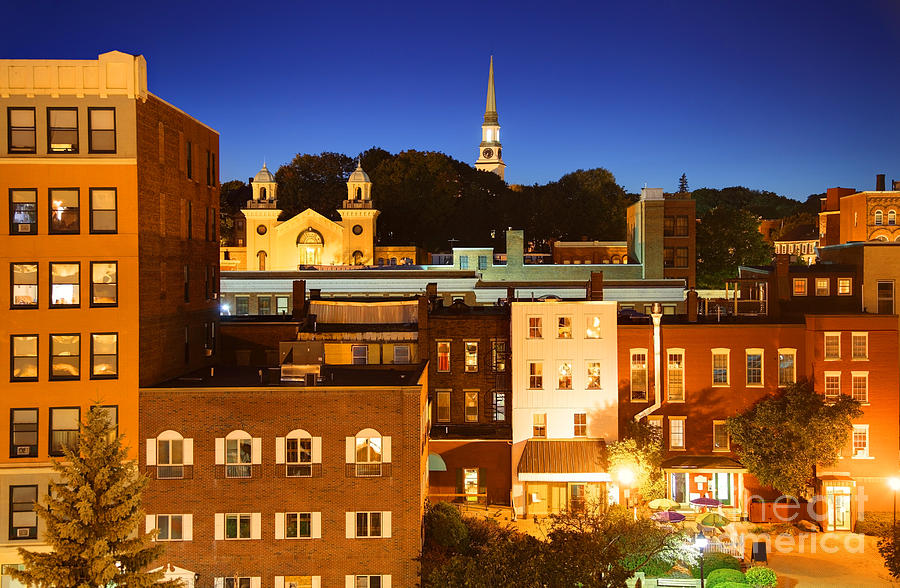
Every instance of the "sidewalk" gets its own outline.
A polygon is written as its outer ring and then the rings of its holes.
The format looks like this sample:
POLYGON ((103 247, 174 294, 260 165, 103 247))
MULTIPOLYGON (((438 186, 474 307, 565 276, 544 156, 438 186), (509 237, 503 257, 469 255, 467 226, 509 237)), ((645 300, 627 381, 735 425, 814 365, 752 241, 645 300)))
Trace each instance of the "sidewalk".
POLYGON ((772 541, 768 558, 769 565, 778 575, 780 588, 815 588, 838 587, 844 588, 900 586, 897 582, 892 581, 877 549, 877 538, 843 532, 804 534, 793 538, 779 537, 772 541))

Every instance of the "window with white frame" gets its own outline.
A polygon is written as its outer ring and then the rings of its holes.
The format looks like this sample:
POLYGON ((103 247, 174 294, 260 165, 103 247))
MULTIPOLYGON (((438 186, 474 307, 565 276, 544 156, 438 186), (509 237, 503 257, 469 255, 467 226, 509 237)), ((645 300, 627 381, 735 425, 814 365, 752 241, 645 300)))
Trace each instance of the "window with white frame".
POLYGON ((546 438, 547 434, 546 427, 546 413, 533 413, 533 437, 538 438, 546 438))
POLYGON ((252 439, 250 435, 232 438, 226 438, 225 442, 226 448, 226 477, 231 478, 247 478, 251 477, 252 454, 253 454, 252 439))
POLYGON ((587 432, 586 413, 574 413, 574 437, 587 437, 587 432))
POLYGON ((410 364, 410 349, 409 345, 395 345, 393 349, 393 364, 410 364))
MULTIPOLYGON (((297 512, 293 513, 280 513, 283 518, 283 539, 304 539, 317 538, 321 535, 313 531, 314 515, 320 515, 320 513, 304 512, 297 512)), ((277 530, 278 523, 276 519, 276 538, 279 538, 277 530)), ((320 527, 320 517, 316 517, 318 520, 320 527)))
POLYGON ((868 404, 868 371, 853 371, 851 374, 851 394, 853 399, 858 401, 863 404, 868 404))
POLYGON ((355 588, 387 588, 390 582, 386 579, 391 576, 373 575, 357 575, 355 576, 349 576, 353 583, 346 585, 355 588))
POLYGON ((725 386, 729 385, 729 369, 730 349, 716 348, 711 350, 712 354, 712 386, 725 386))
POLYGON ((848 296, 852 294, 852 278, 837 278, 837 294, 840 296, 848 296))
POLYGON ((193 465, 193 439, 185 439, 179 432, 168 430, 159 434, 156 438, 146 440, 146 462, 148 466, 156 465, 156 479, 180 479, 184 477, 185 471, 185 466, 193 465))
POLYGON ((836 360, 841 358, 841 336, 840 332, 826 332, 824 335, 824 356, 825 360, 836 360))
POLYGON ((572 390, 572 362, 569 360, 563 360, 558 362, 558 384, 557 389, 564 390, 572 390))
POLYGON ((321 463, 321 437, 314 437, 304 429, 294 429, 284 437, 276 437, 275 444, 276 464, 285 464, 285 477, 312 477, 314 473, 314 467, 321 463))
POLYGON ((251 539, 252 513, 237 513, 233 514, 224 514, 225 526, 225 539, 251 539))
POLYGON ((451 351, 450 341, 437 341, 437 372, 450 372, 450 349, 451 351))
POLYGON ((451 390, 436 390, 437 404, 437 412, 436 416, 437 422, 451 422, 450 401, 451 390))
POLYGON ((852 441, 852 457, 857 458, 869 458, 869 425, 863 424, 853 424, 852 441))
POLYGON ((763 386, 763 349, 746 349, 746 386, 763 386))
POLYGON ((538 361, 528 362, 529 370, 529 389, 543 389, 542 374, 542 362, 538 361))
POLYGON ((724 420, 713 420, 713 451, 725 452, 730 450, 730 439, 726 423, 724 420))
POLYGON ((669 401, 681 402, 685 399, 684 378, 684 349, 667 349, 667 392, 669 401))
POLYGON ((630 355, 631 359, 630 376, 631 401, 646 402, 648 398, 647 349, 630 349, 630 355))
POLYGON ((390 474, 385 469, 386 464, 391 463, 391 436, 382 436, 377 430, 369 428, 359 432, 353 437, 347 437, 347 444, 346 461, 349 467, 348 475, 355 477, 376 477, 390 474))
POLYGON ((368 362, 368 345, 351 345, 351 363, 354 365, 366 365, 368 362))
POLYGON ((357 512, 346 512, 346 534, 347 538, 387 538, 391 537, 391 511, 357 511, 357 512))
POLYGON ((238 576, 233 577, 217 578, 216 584, 216 588, 254 588, 253 584, 254 584, 253 580, 258 578, 238 576))
POLYGON ((478 341, 464 341, 464 364, 466 372, 478 372, 478 341))
POLYGON ((851 358, 854 360, 864 360, 868 359, 868 332, 853 332, 851 338, 851 358))
POLYGON ((180 541, 191 540, 191 537, 187 536, 187 532, 186 526, 192 523, 191 519, 191 515, 175 514, 162 514, 158 515, 150 515, 155 521, 155 528, 159 530, 155 541, 180 541))
POLYGON ((479 408, 479 391, 464 391, 465 397, 464 399, 465 403, 465 418, 466 422, 478 422, 479 408))
POLYGON ((825 372, 824 376, 825 390, 825 398, 826 402, 835 402, 839 397, 841 393, 841 372, 825 372))
POLYGON ((794 278, 792 282, 793 286, 793 296, 807 296, 807 278, 794 278))
POLYGON ((593 390, 598 390, 602 388, 601 375, 601 362, 597 361, 586 361, 586 374, 587 378, 586 383, 586 389, 593 390))
POLYGON ((815 279, 815 296, 829 296, 830 292, 829 282, 830 282, 829 278, 825 277, 825 278, 820 277, 815 279))
POLYGON ((782 387, 790 385, 796 382, 796 349, 782 348, 778 350, 778 386, 782 387))
POLYGON ((601 321, 600 316, 587 316, 586 321, 585 338, 592 339, 597 339, 601 338, 601 321))
POLYGON ((542 338, 542 317, 538 316, 529 316, 528 319, 528 338, 532 339, 537 338, 542 338))
POLYGON ((572 316, 559 316, 558 318, 557 338, 562 339, 572 339, 572 316))
POLYGON ((669 448, 674 450, 683 449, 685 448, 685 417, 669 417, 669 448))

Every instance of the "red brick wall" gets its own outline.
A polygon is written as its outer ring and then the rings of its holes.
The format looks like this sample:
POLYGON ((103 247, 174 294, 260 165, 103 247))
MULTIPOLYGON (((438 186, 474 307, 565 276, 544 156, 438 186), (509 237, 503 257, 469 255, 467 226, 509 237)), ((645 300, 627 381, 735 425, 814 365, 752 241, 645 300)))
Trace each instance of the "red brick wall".
POLYGON ((431 440, 430 451, 440 456, 446 464, 447 472, 429 472, 429 496, 431 501, 461 501, 450 496, 437 496, 462 493, 458 483, 461 468, 480 468, 485 478, 479 480, 479 485, 485 485, 487 492, 487 500, 489 504, 509 505, 511 488, 511 444, 505 440, 478 441, 458 440, 431 440))

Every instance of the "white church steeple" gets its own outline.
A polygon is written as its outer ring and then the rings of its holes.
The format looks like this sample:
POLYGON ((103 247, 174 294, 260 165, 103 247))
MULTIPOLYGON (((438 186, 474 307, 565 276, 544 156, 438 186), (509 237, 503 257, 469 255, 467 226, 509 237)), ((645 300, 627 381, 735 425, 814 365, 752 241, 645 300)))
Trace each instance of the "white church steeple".
POLYGON ((479 156, 475 165, 476 169, 496 173, 503 180, 506 166, 502 159, 502 147, 500 141, 500 128, 496 106, 493 69, 493 58, 491 55, 489 74, 486 107, 482 129, 482 140, 479 146, 479 156))

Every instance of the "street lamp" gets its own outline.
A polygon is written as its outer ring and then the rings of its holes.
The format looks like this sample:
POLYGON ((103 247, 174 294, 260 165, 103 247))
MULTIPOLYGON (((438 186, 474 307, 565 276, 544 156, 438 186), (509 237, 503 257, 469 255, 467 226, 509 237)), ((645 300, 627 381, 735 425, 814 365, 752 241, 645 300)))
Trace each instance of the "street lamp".
POLYGON ((695 545, 698 549, 700 554, 700 570, 701 588, 705 588, 704 567, 703 556, 704 558, 704 551, 708 543, 708 539, 703 533, 701 528, 699 534, 695 538, 695 545))
POLYGON ((900 488, 900 478, 895 477, 891 477, 888 481, 889 485, 893 491, 894 494, 893 499, 893 521, 892 534, 897 523, 896 519, 897 509, 897 493, 900 488))
MULTIPOLYGON (((630 489, 635 480, 635 475, 632 469, 626 466, 621 468, 618 473, 618 478, 624 489, 625 506, 629 509, 631 500, 630 497, 630 489)), ((635 512, 635 520, 636 518, 636 510, 635 512)))

